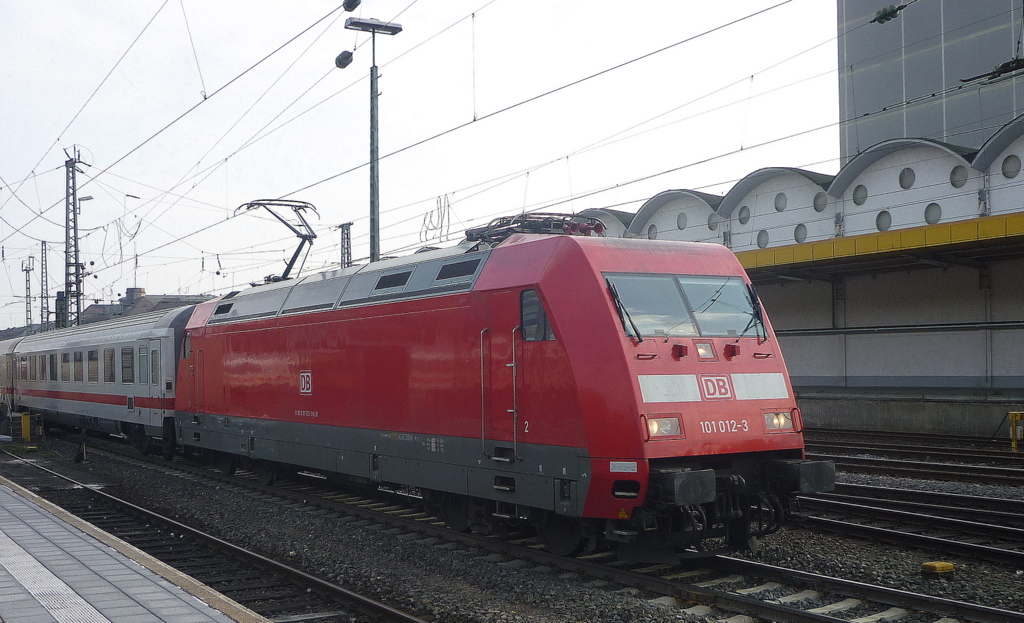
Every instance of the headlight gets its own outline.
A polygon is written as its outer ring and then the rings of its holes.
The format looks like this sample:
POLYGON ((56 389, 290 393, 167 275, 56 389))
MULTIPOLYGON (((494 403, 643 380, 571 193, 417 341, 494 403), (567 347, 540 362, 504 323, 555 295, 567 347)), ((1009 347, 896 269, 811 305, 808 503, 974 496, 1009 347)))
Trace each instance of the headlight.
POLYGON ((650 418, 647 420, 648 430, 651 437, 680 436, 681 428, 679 418, 670 417, 668 418, 650 418))
POLYGON ((766 427, 769 432, 783 430, 793 430, 793 423, 791 414, 788 410, 784 412, 765 412, 764 416, 766 427))

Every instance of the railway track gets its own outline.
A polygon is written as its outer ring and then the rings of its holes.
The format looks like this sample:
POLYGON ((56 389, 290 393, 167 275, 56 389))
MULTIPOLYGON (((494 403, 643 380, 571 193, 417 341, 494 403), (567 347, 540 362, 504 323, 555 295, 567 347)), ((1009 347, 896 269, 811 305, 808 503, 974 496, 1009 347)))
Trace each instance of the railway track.
MULTIPOLYGON (((357 493, 338 491, 320 479, 306 478, 283 482, 271 488, 259 484, 256 475, 240 471, 230 477, 213 470, 176 460, 172 463, 146 459, 154 468, 182 473, 254 495, 269 496, 280 503, 341 513, 429 541, 454 542, 490 555, 572 573, 640 591, 680 607, 688 615, 749 616, 771 621, 826 622, 849 621, 876 614, 892 619, 912 611, 919 614, 921 622, 946 617, 989 623, 1021 620, 1018 613, 738 560, 726 557, 702 560, 697 568, 689 566, 622 564, 610 552, 572 558, 555 556, 543 550, 537 538, 527 534, 512 534, 500 539, 467 533, 454 533, 435 518, 422 512, 410 492, 357 493)), ((143 459, 122 446, 104 448, 136 462, 143 459)))
MULTIPOLYGON (((50 499, 75 515, 203 583, 264 617, 279 623, 297 623, 316 621, 320 623, 349 622, 426 623, 424 620, 198 530, 170 518, 127 502, 91 486, 37 464, 28 463, 46 475, 47 484, 36 478, 33 487, 37 493, 50 499), (74 493, 87 492, 87 497, 74 494, 74 500, 68 500, 69 484, 74 493)), ((20 458, 0 449, 8 457, 20 458)))
POLYGON ((1005 437, 993 438, 957 435, 855 430, 851 429, 811 429, 803 430, 806 443, 835 442, 876 443, 886 445, 897 445, 905 447, 932 446, 947 449, 972 449, 1005 452, 1010 450, 1009 440, 1005 437))
POLYGON ((815 494, 815 497, 840 500, 858 503, 873 503, 892 509, 910 511, 957 519, 963 519, 1004 526, 1024 528, 1024 496, 1020 499, 997 498, 941 492, 876 486, 846 483, 838 483, 834 492, 827 494, 815 494))
POLYGON ((855 535, 903 545, 910 545, 936 550, 946 555, 957 555, 1018 566, 1024 565, 1024 527, 1005 523, 1021 524, 1021 515, 994 510, 989 511, 988 518, 1004 523, 991 523, 980 521, 978 517, 964 518, 970 509, 934 503, 942 498, 941 494, 935 494, 931 503, 881 499, 867 495, 841 494, 819 494, 801 497, 801 508, 809 513, 800 520, 806 525, 830 530, 847 535, 855 535))
POLYGON ((1021 486, 1024 481, 1024 465, 1017 467, 1001 467, 925 461, 831 454, 809 451, 807 455, 809 459, 834 461, 837 471, 852 472, 933 480, 1021 486))
POLYGON ((806 443, 807 452, 814 453, 868 454, 931 461, 946 461, 1016 468, 1024 468, 1024 454, 1003 450, 980 448, 958 448, 929 445, 919 445, 911 446, 885 443, 823 440, 806 443))

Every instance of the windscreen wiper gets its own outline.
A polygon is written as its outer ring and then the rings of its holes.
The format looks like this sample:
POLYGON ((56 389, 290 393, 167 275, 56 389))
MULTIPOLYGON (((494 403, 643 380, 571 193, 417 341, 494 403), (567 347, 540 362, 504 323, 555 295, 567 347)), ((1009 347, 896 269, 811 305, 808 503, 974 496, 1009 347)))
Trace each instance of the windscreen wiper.
POLYGON ((637 326, 634 322, 628 310, 623 304, 615 286, 610 280, 606 279, 609 291, 615 305, 621 321, 625 327, 627 320, 639 344, 644 341, 637 326))
POLYGON ((750 298, 752 306, 751 319, 745 328, 737 338, 737 342, 752 327, 756 328, 759 344, 762 339, 761 330, 763 327, 764 333, 763 341, 767 342, 767 330, 764 326, 763 312, 763 308, 752 284, 747 284, 748 295, 750 298))

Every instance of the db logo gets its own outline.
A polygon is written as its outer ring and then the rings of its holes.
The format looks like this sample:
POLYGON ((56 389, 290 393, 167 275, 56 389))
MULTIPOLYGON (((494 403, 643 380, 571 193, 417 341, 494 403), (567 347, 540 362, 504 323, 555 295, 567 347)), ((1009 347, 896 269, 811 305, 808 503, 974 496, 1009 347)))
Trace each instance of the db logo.
POLYGON ((305 371, 300 371, 299 376, 299 388, 300 394, 308 395, 312 393, 312 375, 311 371, 307 370, 305 371))
POLYGON ((733 397, 728 376, 700 376, 700 386, 705 400, 730 399, 733 397))

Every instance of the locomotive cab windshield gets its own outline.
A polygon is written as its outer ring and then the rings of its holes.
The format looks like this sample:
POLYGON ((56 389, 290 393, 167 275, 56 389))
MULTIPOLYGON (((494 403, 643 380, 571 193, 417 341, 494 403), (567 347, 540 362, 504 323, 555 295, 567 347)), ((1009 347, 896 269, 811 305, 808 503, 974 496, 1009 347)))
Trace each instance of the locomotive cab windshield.
POLYGON ((763 335, 764 329, 758 302, 742 278, 734 276, 705 276, 658 274, 605 273, 604 276, 622 313, 623 327, 627 334, 637 337, 742 337, 753 329, 756 335, 763 335))

